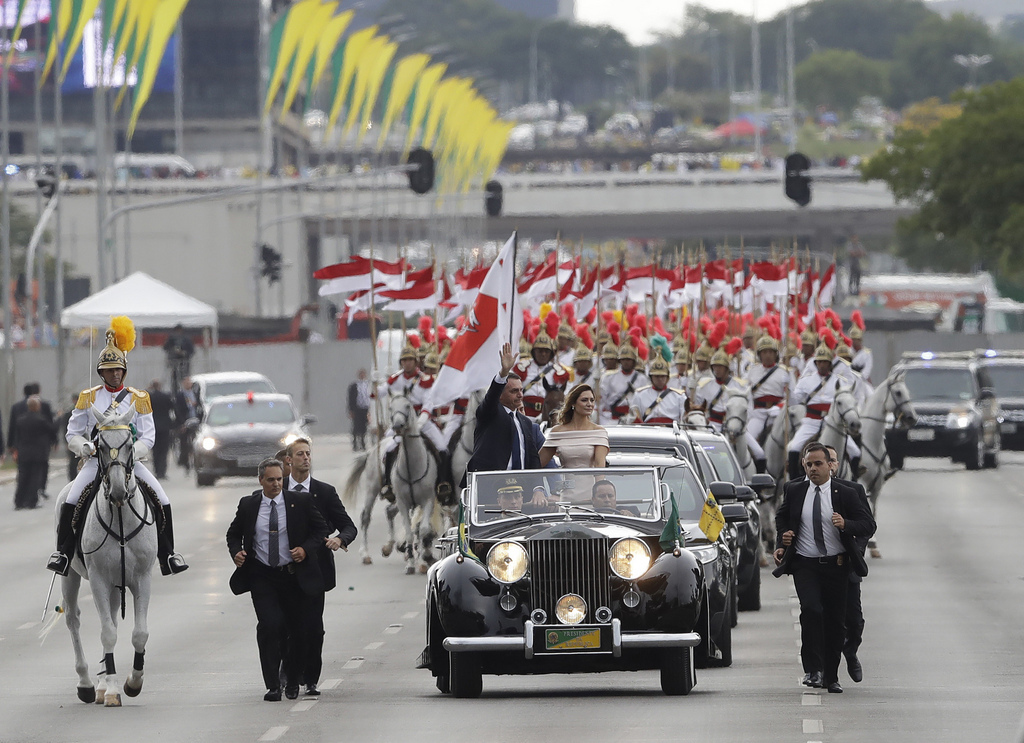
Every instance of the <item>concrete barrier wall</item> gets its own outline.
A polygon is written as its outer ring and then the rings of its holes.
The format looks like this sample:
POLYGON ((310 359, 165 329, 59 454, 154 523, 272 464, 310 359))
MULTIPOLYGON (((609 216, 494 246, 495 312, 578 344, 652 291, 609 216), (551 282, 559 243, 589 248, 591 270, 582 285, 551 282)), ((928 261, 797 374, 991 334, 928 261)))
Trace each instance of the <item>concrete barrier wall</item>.
POLYGON ((887 372, 900 358, 904 352, 918 353, 928 351, 939 353, 983 349, 1010 350, 1024 350, 1024 334, 969 334, 946 332, 912 331, 898 332, 877 332, 867 331, 864 338, 865 344, 872 349, 874 360, 874 369, 871 380, 876 384, 887 376, 887 372))

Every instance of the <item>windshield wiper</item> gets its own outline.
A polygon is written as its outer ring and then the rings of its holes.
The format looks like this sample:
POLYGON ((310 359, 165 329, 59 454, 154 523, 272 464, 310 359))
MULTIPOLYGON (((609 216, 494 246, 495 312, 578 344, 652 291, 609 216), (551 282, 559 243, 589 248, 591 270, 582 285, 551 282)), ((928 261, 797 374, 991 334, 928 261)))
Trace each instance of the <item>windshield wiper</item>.
POLYGON ((566 515, 568 521, 569 511, 571 509, 577 509, 591 514, 596 516, 602 521, 606 520, 604 514, 598 512, 591 507, 568 503, 556 502, 558 506, 565 509, 566 515))
POLYGON ((526 518, 532 522, 534 517, 530 515, 517 510, 507 509, 486 509, 482 512, 486 514, 512 514, 516 516, 526 518))

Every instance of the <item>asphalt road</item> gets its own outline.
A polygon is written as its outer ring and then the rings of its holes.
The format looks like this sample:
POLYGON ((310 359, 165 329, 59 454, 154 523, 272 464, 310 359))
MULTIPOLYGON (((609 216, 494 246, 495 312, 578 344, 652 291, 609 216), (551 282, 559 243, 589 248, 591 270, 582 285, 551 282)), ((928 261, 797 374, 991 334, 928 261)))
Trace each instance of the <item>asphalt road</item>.
MULTIPOLYGON (((254 488, 256 480, 230 479, 200 491, 177 469, 166 484, 175 507, 179 547, 192 565, 188 573, 168 578, 155 575, 144 690, 117 710, 78 702, 70 639, 62 622, 40 644, 40 616, 50 574, 42 567, 53 543, 51 509, 9 512, 0 525, 0 562, 3 566, 0 611, 0 742, 147 740, 200 742, 453 740, 526 741, 559 738, 594 741, 622 739, 709 741, 922 741, 1013 741, 1024 709, 1024 566, 1020 526, 1024 521, 1024 454, 1007 454, 999 470, 969 473, 940 460, 913 460, 889 484, 880 507, 878 537, 884 558, 873 561, 863 589, 867 627, 862 655, 866 680, 855 685, 842 673, 846 694, 831 695, 800 686, 796 600, 791 581, 764 575, 763 610, 739 615, 732 668, 698 671, 698 686, 688 698, 663 697, 656 672, 546 677, 485 677, 481 700, 457 700, 437 693, 428 673, 413 668, 423 644, 423 576, 406 576, 396 556, 364 568, 354 550, 340 558, 339 588, 328 595, 323 695, 318 699, 264 703, 255 642, 255 617, 248 597, 234 597, 226 586, 231 567, 223 536, 239 498, 254 488)), ((314 472, 340 486, 353 455, 339 439, 324 438, 314 445, 314 472)), ((83 601, 83 637, 91 662, 101 658, 96 615, 87 595, 83 601)), ((132 658, 128 626, 123 626, 115 658, 122 673, 132 658)), ((374 549, 382 543, 383 512, 371 532, 374 549)), ((0 487, 9 505, 13 485, 0 487)))

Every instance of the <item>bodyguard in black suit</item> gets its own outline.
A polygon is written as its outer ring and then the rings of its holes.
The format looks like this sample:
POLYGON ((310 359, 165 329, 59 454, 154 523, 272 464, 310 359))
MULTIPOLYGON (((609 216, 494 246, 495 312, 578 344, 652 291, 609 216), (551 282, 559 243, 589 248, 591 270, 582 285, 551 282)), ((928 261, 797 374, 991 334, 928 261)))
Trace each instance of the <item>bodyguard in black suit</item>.
POLYGON ((492 382, 476 414, 476 427, 474 433, 474 450, 466 472, 514 469, 540 469, 538 444, 535 439, 532 422, 517 411, 522 401, 522 382, 517 376, 509 374, 519 356, 512 351, 511 345, 506 343, 501 350, 501 370, 492 382))
POLYGON ((268 690, 265 701, 281 701, 280 681, 283 637, 287 636, 284 664, 287 697, 293 699, 298 697, 298 678, 303 660, 303 614, 310 602, 323 594, 324 582, 315 553, 329 533, 329 528, 308 494, 283 491, 283 466, 277 459, 267 459, 260 463, 258 471, 261 489, 241 499, 234 519, 227 530, 227 545, 236 567, 229 583, 234 595, 250 592, 257 619, 257 640, 263 677, 268 690))
POLYGON ((805 673, 804 682, 807 686, 824 687, 833 694, 843 692, 838 680, 838 669, 845 638, 845 617, 850 569, 862 576, 867 575, 867 566, 854 538, 868 536, 874 532, 875 522, 853 488, 831 479, 827 450, 822 444, 812 443, 805 448, 803 458, 807 480, 787 482, 784 489, 784 499, 776 514, 777 542, 775 575, 792 574, 801 607, 801 657, 805 673))
MULTIPOLYGON (((357 529, 345 509, 335 488, 329 484, 311 477, 311 444, 306 438, 300 438, 291 443, 287 449, 291 471, 286 483, 286 490, 300 493, 308 492, 328 526, 329 532, 337 531, 336 536, 328 536, 317 548, 315 554, 323 578, 325 591, 330 591, 337 585, 333 551, 341 549, 345 552, 357 535, 357 529)), ((324 637, 324 592, 311 596, 305 613, 304 630, 306 649, 302 673, 306 695, 318 696, 320 692, 317 687, 322 669, 322 652, 324 637)))

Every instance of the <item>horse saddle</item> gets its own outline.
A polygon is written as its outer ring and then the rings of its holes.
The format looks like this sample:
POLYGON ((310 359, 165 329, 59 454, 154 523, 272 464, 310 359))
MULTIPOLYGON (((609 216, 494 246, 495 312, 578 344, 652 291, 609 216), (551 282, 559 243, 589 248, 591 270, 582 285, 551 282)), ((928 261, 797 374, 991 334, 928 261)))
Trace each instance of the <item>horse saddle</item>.
MULTIPOLYGON (((101 475, 98 471, 93 481, 86 485, 77 503, 72 523, 76 544, 76 552, 81 555, 80 539, 81 535, 80 525, 88 512, 92 502, 98 495, 101 485, 101 475)), ((156 515, 158 533, 163 531, 164 525, 163 510, 155 490, 142 480, 137 478, 136 483, 137 487, 156 515)))

